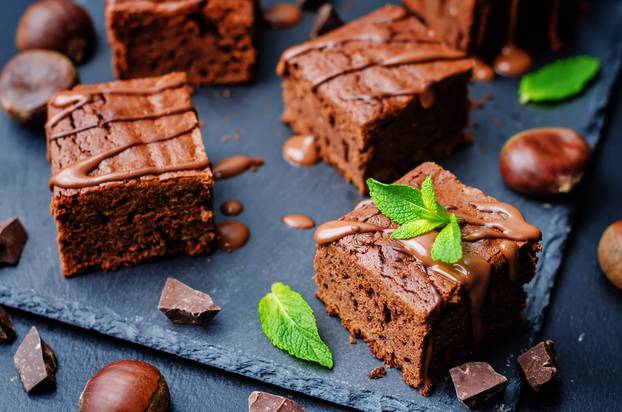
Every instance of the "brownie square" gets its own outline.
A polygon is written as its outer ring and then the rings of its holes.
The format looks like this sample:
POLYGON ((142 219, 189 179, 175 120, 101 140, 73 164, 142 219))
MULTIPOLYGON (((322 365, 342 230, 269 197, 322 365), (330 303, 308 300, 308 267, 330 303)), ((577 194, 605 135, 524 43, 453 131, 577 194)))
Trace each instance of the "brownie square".
POLYGON ((365 180, 370 177, 384 180, 395 179, 421 161, 448 156, 459 145, 470 141, 464 130, 467 124, 470 105, 467 96, 467 84, 470 77, 472 63, 463 53, 447 47, 429 33, 428 29, 415 17, 399 6, 386 6, 362 18, 313 40, 284 51, 277 71, 283 78, 283 93, 285 104, 283 118, 297 134, 315 136, 320 156, 362 192, 366 191, 365 180))
MULTIPOLYGON (((435 233, 404 241, 390 238, 389 234, 396 226, 371 203, 364 203, 340 219, 347 226, 359 224, 356 230, 318 242, 315 263, 317 295, 325 304, 329 314, 338 316, 351 334, 364 339, 374 355, 391 367, 401 368, 406 384, 419 388, 423 394, 428 394, 433 383, 443 378, 449 368, 464 360, 477 344, 487 340, 520 318, 526 297, 522 286, 536 274, 537 252, 541 249, 539 229, 527 224, 517 210, 486 195, 479 190, 462 184, 455 176, 434 163, 421 164, 396 182, 419 188, 426 176, 431 176, 439 202, 468 223, 462 226, 464 259, 454 266, 432 261, 429 252, 435 233), (498 230, 511 223, 531 233, 529 239, 511 240, 519 237, 516 232, 507 234, 498 230), (505 211, 511 211, 512 215, 504 215, 505 211), (483 230, 484 223, 490 226, 483 230)), ((340 232, 332 227, 332 234, 340 232)), ((320 225, 316 234, 319 240, 320 225)))
POLYGON ((483 57, 488 60, 494 58, 505 44, 511 42, 530 51, 540 49, 559 49, 572 35, 576 24, 577 8, 577 0, 563 0, 563 8, 560 0, 404 0, 402 1, 415 13, 440 37, 450 46, 483 57))
POLYGON ((123 266, 131 266, 155 257, 178 253, 193 255, 209 252, 214 235, 214 214, 212 206, 212 191, 214 180, 204 148, 197 116, 191 102, 191 89, 184 73, 174 73, 166 76, 91 85, 81 85, 57 95, 49 101, 46 131, 52 176, 50 183, 52 193, 51 212, 56 222, 62 275, 70 276, 93 269, 113 270, 123 266))
POLYGON ((117 78, 126 79, 167 74, 176 71, 185 71, 191 84, 232 84, 250 81, 257 56, 254 41, 256 17, 256 0, 106 0, 106 16, 109 42, 113 51, 113 68, 117 78))

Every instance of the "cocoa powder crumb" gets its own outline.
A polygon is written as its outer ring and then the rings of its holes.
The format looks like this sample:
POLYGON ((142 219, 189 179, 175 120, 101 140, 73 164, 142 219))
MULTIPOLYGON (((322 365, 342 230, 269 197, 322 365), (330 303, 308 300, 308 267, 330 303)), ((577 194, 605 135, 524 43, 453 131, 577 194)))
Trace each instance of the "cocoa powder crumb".
POLYGON ((380 366, 373 369, 372 369, 368 375, 369 378, 372 379, 379 379, 385 376, 386 374, 386 370, 384 367, 380 366))

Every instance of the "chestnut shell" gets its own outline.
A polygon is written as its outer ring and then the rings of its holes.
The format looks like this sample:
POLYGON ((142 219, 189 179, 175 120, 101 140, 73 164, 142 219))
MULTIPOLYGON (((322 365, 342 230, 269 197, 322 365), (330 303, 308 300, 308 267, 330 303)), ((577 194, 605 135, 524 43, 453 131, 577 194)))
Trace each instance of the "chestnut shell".
POLYGON ((74 62, 79 63, 90 57, 95 47, 95 31, 92 20, 86 11, 79 5, 70 0, 39 0, 28 7, 20 20, 16 35, 16 47, 21 50, 38 49, 54 50, 71 58, 74 62))
POLYGON ((169 410, 170 404, 170 395, 166 381, 157 368, 145 362, 137 360, 124 360, 109 364, 96 373, 87 383, 81 395, 78 410, 80 412, 102 412, 106 411, 142 412, 146 411, 153 412, 165 412, 169 410))
POLYGON ((7 63, 0 74, 0 106, 8 114, 19 122, 31 124, 42 124, 45 119, 47 100, 57 93, 70 88, 78 82, 78 75, 73 63, 65 56, 54 51, 46 50, 29 50, 20 53, 7 63))
POLYGON ((499 166, 501 175, 505 183, 514 190, 525 195, 536 196, 548 196, 571 192, 581 180, 583 176, 591 155, 591 150, 585 139, 578 133, 572 129, 557 127, 550 127, 525 130, 515 135, 506 142, 500 154, 499 166))
POLYGON ((619 220, 608 227, 604 232, 600 240, 598 247, 598 258, 601 269, 605 275, 615 287, 622 290, 622 220, 619 220))

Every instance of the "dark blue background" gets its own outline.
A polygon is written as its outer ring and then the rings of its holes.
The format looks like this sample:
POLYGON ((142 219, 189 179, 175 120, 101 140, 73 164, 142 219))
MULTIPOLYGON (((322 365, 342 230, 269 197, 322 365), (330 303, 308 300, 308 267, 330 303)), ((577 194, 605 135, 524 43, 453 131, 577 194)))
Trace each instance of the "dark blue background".
MULTIPOLYGON (((622 149, 618 136, 622 131, 622 124, 616 125, 617 116, 613 116, 614 123, 607 134, 602 159, 587 189, 580 223, 575 229, 575 236, 555 293, 554 304, 547 321, 545 336, 557 340, 564 383, 559 397, 544 401, 540 398, 527 397, 525 406, 548 408, 556 405, 561 410, 611 410, 619 397, 619 334, 614 333, 620 322, 620 296, 600 275, 595 259, 595 248, 602 229, 611 221, 621 217, 619 213, 622 195, 620 175, 616 168, 622 149), (608 165, 612 168, 608 175, 601 168, 608 165)), ((26 315, 20 315, 16 319, 20 336, 24 335, 31 323, 39 326, 44 337, 58 353, 60 362, 58 390, 50 395, 29 398, 22 390, 12 366, 12 356, 17 345, 0 347, 0 410, 73 410, 84 382, 105 363, 122 358, 143 358, 157 365, 167 377, 172 388, 176 410, 245 410, 247 393, 256 388, 266 388, 265 385, 111 339, 73 329, 26 315)), ((12 7, 4 12, 3 21, 15 23, 20 9, 12 7)), ((310 399, 298 399, 307 406, 315 405, 310 399)), ((2 53, 5 60, 14 51, 4 49, 2 53)), ((315 404, 317 410, 326 410, 326 404, 315 404)), ((282 393, 279 389, 270 390, 282 393)))

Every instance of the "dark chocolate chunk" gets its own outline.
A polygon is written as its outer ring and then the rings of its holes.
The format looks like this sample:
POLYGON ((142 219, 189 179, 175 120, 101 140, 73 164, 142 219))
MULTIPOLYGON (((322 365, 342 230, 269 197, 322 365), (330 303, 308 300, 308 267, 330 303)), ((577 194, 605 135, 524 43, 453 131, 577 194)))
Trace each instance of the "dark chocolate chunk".
POLYGON ((554 349, 554 342, 551 340, 546 340, 536 345, 523 354, 519 356, 517 360, 521 367, 529 384, 535 391, 542 392, 546 391, 560 383, 560 376, 557 368, 556 355, 554 349))
POLYGON ((196 324, 205 325, 222 309, 215 304, 210 295, 206 293, 193 289, 174 278, 168 278, 162 292, 161 298, 159 304, 159 310, 174 323, 179 324, 196 324))
POLYGON ((12 218, 0 222, 0 266, 7 264, 14 265, 18 263, 22 253, 23 249, 28 237, 24 228, 18 218, 12 218))
POLYGON ((330 1, 328 0, 298 0, 298 5, 302 8, 312 10, 316 10, 322 5, 330 1))
POLYGON ((36 328, 33 326, 18 348, 14 358, 14 363, 26 392, 31 393, 39 393, 51 390, 56 386, 56 380, 55 376, 57 368, 57 360, 54 352, 41 338, 36 328))
POLYGON ((385 376, 386 374, 386 370, 384 367, 380 366, 373 369, 369 372, 368 377, 371 379, 379 379, 385 376))
POLYGON ((0 305, 0 343, 4 343, 11 342, 15 339, 16 335, 14 327, 11 319, 4 309, 0 305))
POLYGON ((290 399, 264 392, 255 391, 250 394, 248 401, 249 412, 306 412, 305 408, 290 399))
POLYGON ((492 399, 503 392, 507 384, 507 378, 496 372, 488 363, 482 362, 469 362, 460 366, 450 369, 450 374, 453 381, 458 399, 469 408, 474 408, 492 399))
POLYGON ((333 30, 345 24, 331 4, 324 4, 319 10, 316 18, 312 27, 310 34, 310 38, 315 38, 333 30))

